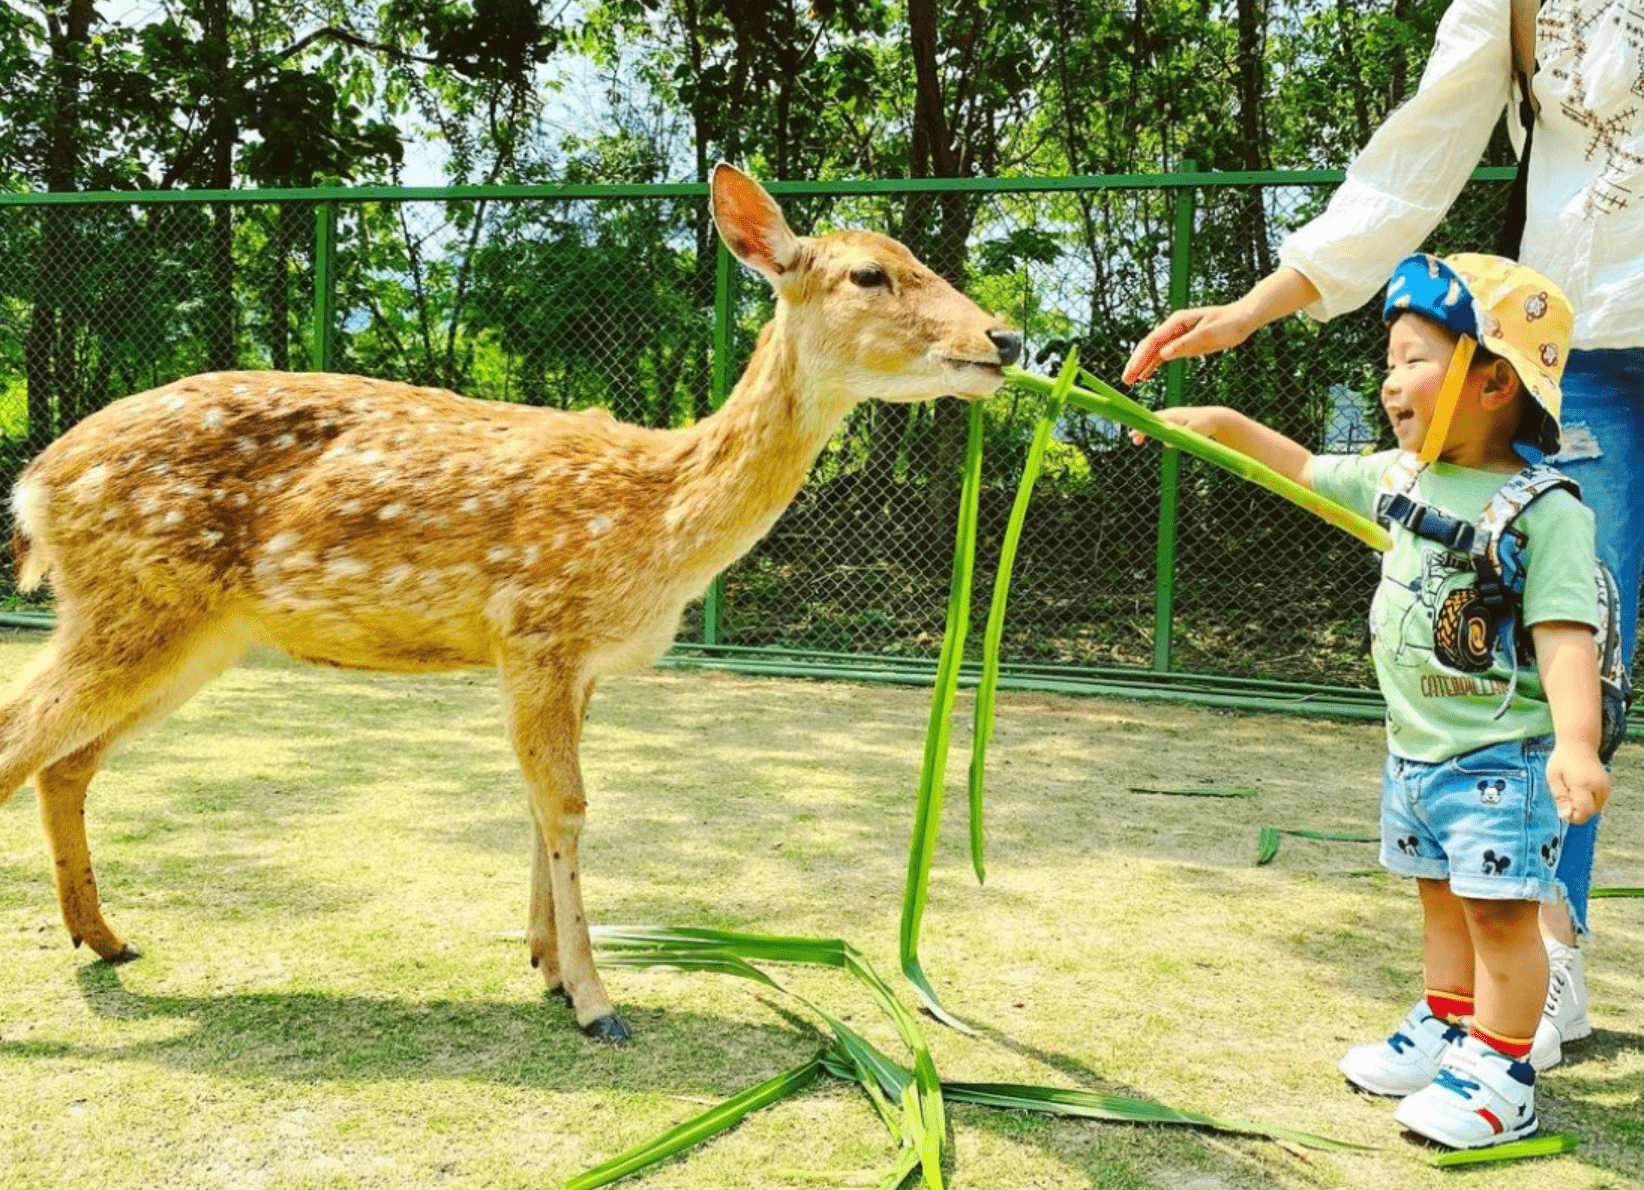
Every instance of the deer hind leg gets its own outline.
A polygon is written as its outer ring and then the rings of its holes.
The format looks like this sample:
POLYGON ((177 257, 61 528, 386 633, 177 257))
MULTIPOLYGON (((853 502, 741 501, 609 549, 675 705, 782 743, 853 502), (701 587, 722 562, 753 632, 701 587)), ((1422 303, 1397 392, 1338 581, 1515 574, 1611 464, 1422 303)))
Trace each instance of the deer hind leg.
POLYGON ((528 941, 550 989, 561 989, 574 1009, 579 1026, 590 1036, 616 1044, 627 1040, 629 1032, 616 1013, 595 966, 582 901, 578 846, 586 808, 578 753, 582 721, 591 687, 587 680, 567 673, 565 665, 532 650, 510 647, 501 665, 511 738, 526 778, 537 839, 528 941), (552 962, 542 949, 551 946, 558 953, 552 962))
POLYGON ((41 816, 54 861, 54 878, 62 918, 76 948, 84 942, 105 961, 122 962, 139 957, 139 953, 111 928, 102 914, 85 831, 84 811, 87 789, 111 743, 113 734, 46 766, 36 776, 41 816))
POLYGON ((138 955, 108 924, 102 915, 85 832, 84 811, 87 787, 116 740, 176 707, 238 656, 244 642, 231 634, 202 632, 155 634, 152 628, 122 636, 117 646, 104 634, 58 638, 30 681, 0 711, 0 788, 8 794, 35 772, 42 820, 53 857, 58 899, 64 922, 76 947, 85 941, 104 960, 123 961, 138 955))

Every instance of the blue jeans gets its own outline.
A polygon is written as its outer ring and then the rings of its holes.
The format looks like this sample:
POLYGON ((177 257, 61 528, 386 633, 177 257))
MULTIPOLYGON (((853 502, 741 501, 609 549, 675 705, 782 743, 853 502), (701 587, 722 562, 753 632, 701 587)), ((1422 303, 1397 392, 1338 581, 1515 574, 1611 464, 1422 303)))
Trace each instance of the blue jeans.
MULTIPOLYGON (((1581 484, 1584 501, 1595 513, 1598 553, 1614 570, 1621 594, 1621 638, 1629 668, 1637 635, 1640 578, 1644 565, 1644 347, 1571 352, 1563 378, 1562 441, 1560 453, 1549 460, 1581 484)), ((1585 825, 1568 827, 1557 875, 1565 887, 1577 930, 1587 933, 1587 907, 1598 821, 1596 817, 1585 825)))

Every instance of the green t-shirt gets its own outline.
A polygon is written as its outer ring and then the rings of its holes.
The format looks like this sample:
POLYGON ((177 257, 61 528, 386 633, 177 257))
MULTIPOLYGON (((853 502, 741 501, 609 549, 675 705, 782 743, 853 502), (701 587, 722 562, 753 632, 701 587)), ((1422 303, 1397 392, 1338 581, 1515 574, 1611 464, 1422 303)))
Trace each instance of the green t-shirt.
MULTIPOLYGON (((1515 667, 1511 650, 1497 647, 1486 657, 1480 641, 1457 631, 1458 611, 1468 603, 1476 580, 1466 556, 1393 525, 1393 549, 1383 556, 1381 578, 1370 608, 1372 651, 1379 685, 1388 706, 1388 746, 1397 756, 1434 763, 1493 743, 1550 734, 1554 726, 1535 662, 1521 663, 1505 712, 1498 717, 1515 667), (1456 667, 1471 649, 1484 667, 1473 673, 1456 667)), ((1598 626, 1597 594, 1594 579, 1594 521, 1591 512, 1566 490, 1553 490, 1536 499, 1512 525, 1525 535, 1523 625, 1560 620, 1598 626)), ((1441 463, 1422 469, 1410 497, 1473 522, 1509 476, 1441 463)), ((1311 465, 1317 491, 1363 514, 1373 516, 1383 475, 1399 455, 1395 450, 1368 456, 1318 456, 1311 465)))

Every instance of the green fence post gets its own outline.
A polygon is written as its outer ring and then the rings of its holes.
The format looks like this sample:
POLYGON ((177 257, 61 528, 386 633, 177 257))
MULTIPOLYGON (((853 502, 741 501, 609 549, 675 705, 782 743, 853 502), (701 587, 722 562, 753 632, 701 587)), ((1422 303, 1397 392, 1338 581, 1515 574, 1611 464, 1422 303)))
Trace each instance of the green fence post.
POLYGON ((311 370, 323 372, 331 367, 335 312, 334 270, 337 232, 336 204, 323 200, 316 207, 316 225, 314 279, 315 293, 313 311, 311 370))
MULTIPOLYGON (((717 411, 727 397, 730 380, 730 334, 734 276, 731 255, 723 241, 716 238, 717 252, 715 311, 712 347, 712 404, 717 411)), ((724 579, 722 573, 712 580, 705 598, 703 643, 709 645, 721 644, 722 610, 724 579)))
MULTIPOLYGON (((1168 672, 1172 669, 1172 635, 1179 487, 1180 451, 1168 448, 1160 452, 1160 509, 1156 556, 1156 584, 1153 671, 1168 672)), ((1191 264, 1195 192, 1192 186, 1181 186, 1176 191, 1169 299, 1172 310, 1186 306, 1191 264)), ((1178 359, 1165 364, 1166 406, 1181 405, 1186 361, 1178 359)), ((1193 173, 1197 167, 1193 161, 1183 161, 1178 173, 1193 173)))

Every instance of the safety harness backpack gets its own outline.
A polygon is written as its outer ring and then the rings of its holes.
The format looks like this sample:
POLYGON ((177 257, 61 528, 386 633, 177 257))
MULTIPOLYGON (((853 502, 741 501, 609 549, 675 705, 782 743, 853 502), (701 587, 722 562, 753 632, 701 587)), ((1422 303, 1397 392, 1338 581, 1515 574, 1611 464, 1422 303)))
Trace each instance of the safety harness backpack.
MULTIPOLYGON (((1434 610, 1434 650, 1442 662, 1462 672, 1487 672, 1499 651, 1512 658, 1513 670, 1506 697, 1496 715, 1504 714, 1516 685, 1519 666, 1534 664, 1533 637, 1521 624, 1525 571, 1522 554, 1527 536, 1513 524, 1539 496, 1561 488, 1580 498, 1580 486, 1568 476, 1546 464, 1529 465, 1513 476, 1492 496, 1477 521, 1471 522, 1413 498, 1412 493, 1425 463, 1405 451, 1383 475, 1375 516, 1383 526, 1394 524, 1468 558, 1476 584, 1453 589, 1434 610)), ((1596 560, 1595 577, 1599 622, 1596 640, 1603 712, 1600 757, 1607 764, 1624 735, 1631 690, 1620 638, 1619 590, 1612 572, 1602 560, 1596 560)))

